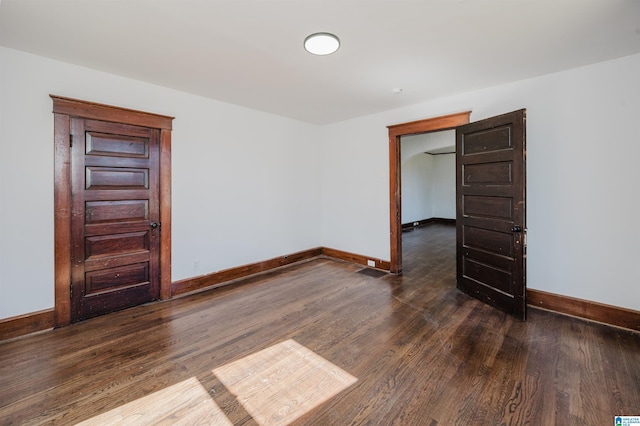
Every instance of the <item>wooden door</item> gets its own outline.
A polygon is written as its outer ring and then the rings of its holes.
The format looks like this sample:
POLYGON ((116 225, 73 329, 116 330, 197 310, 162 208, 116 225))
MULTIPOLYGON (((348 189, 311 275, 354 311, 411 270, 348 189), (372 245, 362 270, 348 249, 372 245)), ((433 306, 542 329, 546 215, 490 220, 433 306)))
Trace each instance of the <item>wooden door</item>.
POLYGON ((525 219, 526 169, 525 156, 526 110, 519 110, 514 112, 461 126, 456 130, 457 177, 457 285, 462 291, 523 320, 526 316, 525 283, 526 272, 525 219))
POLYGON ((72 208, 71 231, 71 322, 77 321, 159 299, 159 145, 160 129, 73 117, 71 121, 71 186, 72 208))

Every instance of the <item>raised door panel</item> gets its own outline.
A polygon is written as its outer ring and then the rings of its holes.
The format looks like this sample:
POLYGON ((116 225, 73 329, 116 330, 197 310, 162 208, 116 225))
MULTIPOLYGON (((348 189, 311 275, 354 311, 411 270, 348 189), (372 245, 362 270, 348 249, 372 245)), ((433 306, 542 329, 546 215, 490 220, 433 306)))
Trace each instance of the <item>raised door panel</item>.
POLYGON ((525 110, 515 112, 460 126, 457 130, 457 248, 458 288, 483 301, 522 319, 526 317, 525 286, 525 252, 523 234, 525 227, 525 110))
POLYGON ((73 206, 72 225, 72 321, 77 321, 154 300, 159 297, 159 227, 154 226, 159 220, 159 130, 131 125, 74 118, 71 125, 73 139, 72 156, 72 202, 73 206))

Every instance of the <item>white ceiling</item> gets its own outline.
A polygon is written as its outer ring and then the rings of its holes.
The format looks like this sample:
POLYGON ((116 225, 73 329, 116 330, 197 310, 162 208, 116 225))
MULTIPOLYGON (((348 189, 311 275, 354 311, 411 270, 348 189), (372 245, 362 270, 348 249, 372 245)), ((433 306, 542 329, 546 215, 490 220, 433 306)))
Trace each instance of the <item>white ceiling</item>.
POLYGON ((312 123, 325 124, 425 101, 430 99, 545 74, 640 52, 640 0, 629 0, 323 0, 0 0, 0 45, 24 51, 312 123), (318 31, 334 32, 343 41, 339 51, 329 56, 313 56, 302 49, 304 37, 318 31), (394 88, 403 88, 400 94, 393 93, 394 88))

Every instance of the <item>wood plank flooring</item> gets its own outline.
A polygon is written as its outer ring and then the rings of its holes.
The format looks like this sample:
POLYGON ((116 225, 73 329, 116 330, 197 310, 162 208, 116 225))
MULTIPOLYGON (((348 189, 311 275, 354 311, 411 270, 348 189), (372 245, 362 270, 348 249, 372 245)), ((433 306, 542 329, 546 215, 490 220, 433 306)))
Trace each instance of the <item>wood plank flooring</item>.
POLYGON ((455 290, 455 227, 436 223, 403 234, 404 275, 377 278, 358 273, 360 266, 321 258, 243 281, 239 284, 103 316, 57 330, 0 343, 0 425, 67 424, 145 423, 258 425, 244 405, 242 391, 231 392, 214 372, 227 371, 259 379, 250 386, 253 398, 262 398, 261 383, 287 396, 286 403, 271 399, 260 407, 271 412, 259 417, 262 424, 286 424, 292 403, 306 408, 291 424, 312 425, 611 425, 615 415, 640 415, 640 334, 530 308, 527 323, 515 320, 455 290), (293 377, 297 370, 271 363, 277 374, 263 373, 251 355, 290 341, 299 353, 313 352, 314 364, 306 367, 304 380, 293 377), (336 367, 356 379, 323 399, 326 383, 336 367), (326 374, 308 389, 314 369, 326 374), (306 383, 306 389, 296 389, 296 383, 306 383))

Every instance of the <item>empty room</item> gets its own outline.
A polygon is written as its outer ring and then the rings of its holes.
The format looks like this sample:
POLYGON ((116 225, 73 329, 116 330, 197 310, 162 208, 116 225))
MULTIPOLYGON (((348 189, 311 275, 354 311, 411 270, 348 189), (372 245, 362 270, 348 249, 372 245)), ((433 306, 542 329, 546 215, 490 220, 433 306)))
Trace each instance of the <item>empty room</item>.
POLYGON ((438 1, 278 0, 0 0, 0 425, 66 424, 379 425, 640 425, 640 283, 637 216, 640 146, 640 2, 633 0, 542 1, 472 0, 438 1))

